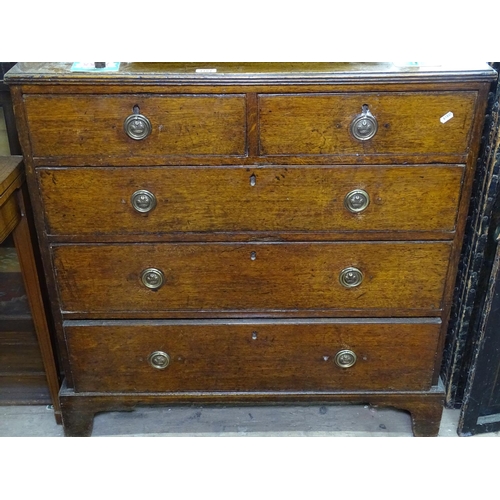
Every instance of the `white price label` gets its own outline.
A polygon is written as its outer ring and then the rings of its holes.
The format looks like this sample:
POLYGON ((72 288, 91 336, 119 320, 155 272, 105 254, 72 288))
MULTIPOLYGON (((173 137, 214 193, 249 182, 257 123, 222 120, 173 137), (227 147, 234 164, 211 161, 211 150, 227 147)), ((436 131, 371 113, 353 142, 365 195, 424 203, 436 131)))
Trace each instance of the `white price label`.
POLYGON ((206 68, 200 68, 202 69, 196 69, 195 72, 200 73, 216 73, 217 71, 217 69, 213 68, 204 69, 206 68))
POLYGON ((454 117, 454 115, 451 111, 447 113, 440 118, 440 122, 444 124, 445 123, 454 117))

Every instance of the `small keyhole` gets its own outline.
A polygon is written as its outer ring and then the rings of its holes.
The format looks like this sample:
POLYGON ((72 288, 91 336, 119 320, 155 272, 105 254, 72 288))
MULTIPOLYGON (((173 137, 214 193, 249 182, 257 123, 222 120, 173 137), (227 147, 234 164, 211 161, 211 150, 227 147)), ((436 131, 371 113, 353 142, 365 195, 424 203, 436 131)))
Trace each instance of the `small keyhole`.
POLYGON ((250 255, 250 257, 252 261, 256 260, 256 252, 254 251, 252 251, 250 255))
POLYGON ((252 187, 256 185, 256 178, 255 174, 252 174, 250 177, 250 184, 252 187))
POLYGON ((257 339, 257 332, 252 332, 252 339, 255 340, 257 339))
POLYGON ((133 106, 133 113, 136 114, 140 114, 140 109, 138 105, 137 104, 133 106))

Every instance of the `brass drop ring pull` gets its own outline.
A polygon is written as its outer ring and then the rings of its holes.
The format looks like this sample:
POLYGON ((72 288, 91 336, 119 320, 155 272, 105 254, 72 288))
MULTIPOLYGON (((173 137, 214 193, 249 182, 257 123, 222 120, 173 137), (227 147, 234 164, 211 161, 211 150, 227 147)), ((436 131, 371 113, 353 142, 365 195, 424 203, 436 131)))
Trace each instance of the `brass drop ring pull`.
POLYGON ((342 368, 349 368, 356 364, 357 358, 356 354, 351 350, 345 349, 338 352, 335 357, 334 361, 336 365, 342 368))
POLYGON ((152 130, 151 124, 148 118, 138 112, 138 106, 134 107, 134 111, 137 111, 127 117, 124 122, 124 129, 127 135, 132 139, 136 140, 140 140, 144 139, 149 136, 152 130))
POLYGON ((340 274, 339 279, 341 285, 347 288, 351 288, 359 286, 362 282, 364 277, 362 272, 358 269, 354 267, 349 267, 342 270, 340 274))
POLYGON ((149 289, 153 290, 157 290, 164 284, 165 280, 164 274, 161 270, 154 268, 149 268, 144 270, 141 274, 141 281, 143 285, 149 289))
POLYGON ((142 213, 146 213, 152 211, 156 206, 156 198, 154 194, 146 190, 139 190, 134 192, 131 198, 131 203, 134 209, 138 212, 142 213))
POLYGON ((149 355, 148 360, 149 363, 153 368, 161 370, 167 368, 170 362, 170 358, 168 354, 162 351, 155 351, 149 355))
POLYGON ((368 206, 370 202, 370 198, 367 192, 361 189, 356 189, 346 194, 344 201, 344 205, 346 209, 353 213, 359 213, 364 211, 368 206))
POLYGON ((354 118, 351 124, 350 131, 354 138, 361 141, 365 141, 370 139, 376 135, 378 128, 378 123, 376 119, 369 110, 368 105, 364 104, 362 107, 362 112, 354 118))

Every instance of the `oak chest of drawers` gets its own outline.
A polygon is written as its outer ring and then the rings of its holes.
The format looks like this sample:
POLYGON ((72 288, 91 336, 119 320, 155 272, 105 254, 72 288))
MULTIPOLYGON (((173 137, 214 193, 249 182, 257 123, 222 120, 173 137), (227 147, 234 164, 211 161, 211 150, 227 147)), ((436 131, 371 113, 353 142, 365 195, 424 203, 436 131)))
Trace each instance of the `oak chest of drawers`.
POLYGON ((474 68, 398 68, 388 64, 122 64, 118 73, 73 73, 68 63, 18 65, 6 76, 12 91, 51 298, 65 380, 60 396, 66 435, 89 435, 95 412, 155 404, 332 403, 342 401, 394 406, 411 412, 415 435, 435 435, 439 429, 443 393, 438 374, 489 86, 496 73, 487 66, 474 68))

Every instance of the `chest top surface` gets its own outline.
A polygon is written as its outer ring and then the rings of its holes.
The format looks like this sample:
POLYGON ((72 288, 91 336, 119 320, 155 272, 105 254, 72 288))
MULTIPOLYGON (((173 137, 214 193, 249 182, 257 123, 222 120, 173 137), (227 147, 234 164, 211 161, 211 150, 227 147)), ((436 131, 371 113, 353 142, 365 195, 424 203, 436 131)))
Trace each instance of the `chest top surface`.
POLYGON ((495 79, 496 72, 485 63, 453 65, 445 64, 422 66, 399 66, 392 63, 347 63, 313 62, 266 63, 252 62, 196 62, 180 63, 168 62, 146 63, 120 63, 119 71, 99 72, 76 72, 71 70, 73 63, 55 62, 19 63, 7 73, 5 79, 7 83, 70 83, 74 82, 85 83, 121 82, 125 83, 139 80, 144 83, 169 83, 216 84, 249 83, 261 84, 272 83, 331 83, 414 82, 430 80, 468 80, 491 81, 495 79))

